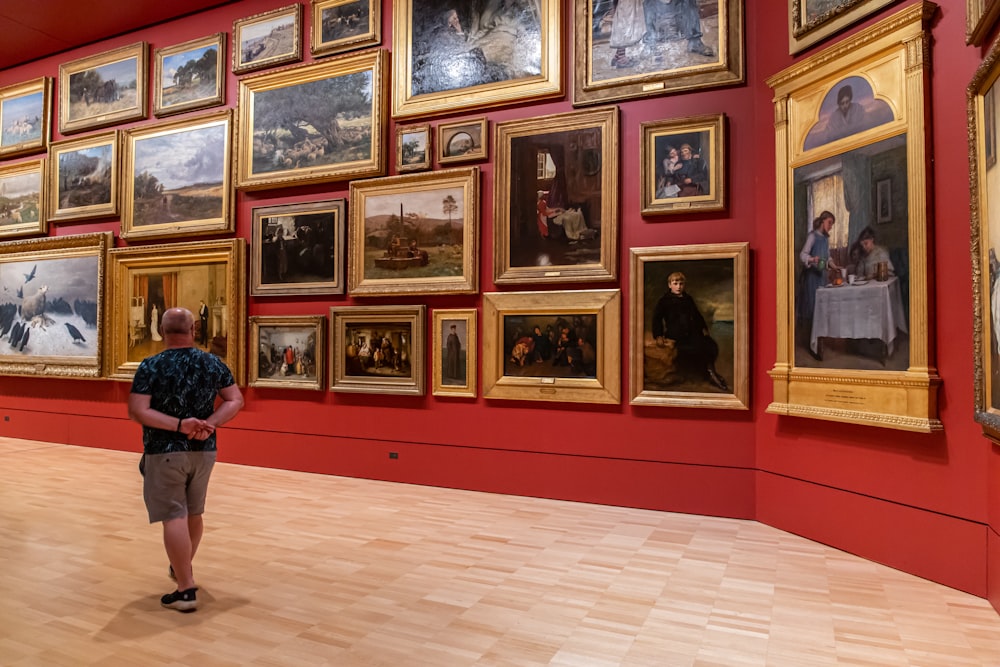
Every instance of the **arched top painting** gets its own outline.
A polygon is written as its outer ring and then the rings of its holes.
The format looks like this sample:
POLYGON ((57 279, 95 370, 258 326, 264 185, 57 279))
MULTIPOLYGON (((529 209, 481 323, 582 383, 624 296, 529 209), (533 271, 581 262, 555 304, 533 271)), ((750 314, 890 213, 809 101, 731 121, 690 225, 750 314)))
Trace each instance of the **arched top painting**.
POLYGON ((871 85, 866 78, 859 76, 849 76, 836 83, 825 96, 819 110, 819 118, 805 138, 803 150, 810 150, 893 121, 894 117, 892 109, 888 103, 876 97, 871 85))

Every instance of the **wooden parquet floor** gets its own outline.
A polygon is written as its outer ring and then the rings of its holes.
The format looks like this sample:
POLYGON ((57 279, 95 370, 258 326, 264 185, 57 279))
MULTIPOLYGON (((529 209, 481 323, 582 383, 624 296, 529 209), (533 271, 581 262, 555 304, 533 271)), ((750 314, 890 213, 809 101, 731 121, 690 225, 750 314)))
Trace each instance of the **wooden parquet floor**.
POLYGON ((1000 665, 1000 618, 986 601, 754 522, 462 491, 218 464, 210 489, 204 541, 195 564, 201 607, 189 615, 160 607, 158 597, 172 589, 158 527, 145 521, 136 454, 0 438, 0 664, 7 666, 292 666, 322 665, 408 667, 437 666, 822 666, 826 665, 923 666, 1000 665))

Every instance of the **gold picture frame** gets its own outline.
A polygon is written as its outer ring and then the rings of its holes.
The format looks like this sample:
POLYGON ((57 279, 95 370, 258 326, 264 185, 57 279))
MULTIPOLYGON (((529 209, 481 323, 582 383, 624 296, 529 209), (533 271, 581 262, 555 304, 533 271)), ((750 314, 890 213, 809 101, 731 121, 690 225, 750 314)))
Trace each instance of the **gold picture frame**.
POLYGON ((164 349, 158 327, 163 310, 173 307, 185 307, 195 316, 195 344, 201 349, 214 353, 226 363, 240 387, 246 383, 246 304, 245 269, 246 241, 242 238, 225 239, 115 248, 108 250, 109 263, 107 287, 111 306, 106 313, 106 342, 107 377, 117 380, 131 381, 139 364, 145 358, 164 349))
POLYGON ((774 90, 777 168, 777 359, 770 373, 775 394, 767 412, 922 432, 938 431, 937 392, 940 384, 930 344, 930 306, 928 298, 928 160, 924 141, 930 65, 926 59, 929 22, 937 6, 927 2, 912 5, 771 77, 767 82, 774 90), (877 224, 875 182, 892 178, 891 222, 877 224))
POLYGON ((232 70, 235 75, 302 60, 302 5, 297 3, 236 20, 233 25, 232 70))
POLYGON ((319 57, 370 46, 378 46, 381 42, 381 0, 312 0, 311 5, 312 12, 310 49, 313 56, 319 57))
POLYGON ((1000 90, 997 83, 1000 76, 1000 41, 993 45, 969 84, 967 94, 971 197, 971 252, 974 304, 974 349, 975 419, 981 426, 984 434, 995 442, 1000 442, 1000 324, 997 317, 1000 313, 1000 294, 996 290, 1000 269, 997 246, 1000 241, 1000 200, 994 195, 1000 172, 996 158, 998 113, 996 98, 1000 90))
POLYGON ((386 83, 387 51, 377 49, 345 55, 243 78, 239 83, 237 187, 246 190, 364 178, 386 174, 384 139, 386 129, 386 83), (297 134, 286 132, 289 126, 297 126, 297 134))
POLYGON ((438 396, 473 398, 477 397, 477 371, 478 361, 477 320, 478 310, 474 309, 435 309, 432 313, 432 361, 433 367, 432 394, 438 396))
POLYGON ((407 306, 335 306, 330 308, 330 390, 336 392, 391 394, 424 396, 425 392, 425 328, 426 314, 424 305, 407 306))
POLYGON ((820 4, 815 0, 789 0, 788 24, 789 28, 789 54, 796 54, 826 39, 897 1, 898 0, 837 0, 820 4), (818 4, 815 8, 810 7, 811 3, 818 4))
POLYGON ((641 214, 654 215, 723 210, 726 203, 726 119, 724 114, 714 114, 662 121, 645 122, 641 124, 641 214))
POLYGON ((44 234, 48 231, 46 206, 45 159, 40 158, 0 166, 0 239, 44 234))
POLYGON ((48 76, 0 88, 0 157, 6 158, 45 150, 49 143, 51 134, 52 80, 48 76))
POLYGON ((483 21, 482 10, 473 3, 455 3, 447 5, 437 0, 394 0, 393 5, 393 81, 392 114, 394 118, 401 118, 453 112, 465 109, 480 109, 524 101, 558 97, 563 94, 561 45, 562 3, 558 0, 536 0, 537 12, 513 12, 502 22, 483 21), (500 41, 494 33, 498 28, 506 33, 500 41), (511 38, 518 42, 515 49, 510 48, 511 38))
POLYGON ((353 296, 391 296, 425 294, 474 294, 478 292, 479 202, 479 167, 472 166, 350 182, 350 206, 348 280, 348 293, 353 296))
POLYGON ((259 387, 323 391, 325 387, 324 381, 326 344, 325 337, 326 316, 321 315, 277 316, 258 316, 249 317, 250 331, 249 387, 259 387))
POLYGON ((125 131, 123 169, 123 190, 121 224, 121 236, 128 239, 143 238, 149 239, 232 232, 234 227, 232 212, 233 202, 231 159, 232 155, 232 111, 224 110, 192 118, 185 118, 135 128, 125 131))
POLYGON ((47 209, 49 222, 62 222, 114 216, 118 214, 121 196, 120 183, 121 137, 119 131, 115 130, 77 138, 52 142, 47 163, 47 209))
POLYGON ((436 148, 438 164, 452 164, 456 163, 483 160, 487 159, 487 148, 489 139, 488 128, 488 118, 483 117, 439 124, 436 129, 437 133, 436 148))
POLYGON ((637 248, 631 250, 630 331, 630 404, 645 405, 749 410, 749 285, 749 244, 744 242, 637 248))
POLYGON ((745 79, 744 0, 713 0, 707 3, 696 0, 674 0, 670 3, 646 2, 636 10, 624 7, 620 10, 598 0, 576 0, 575 6, 575 55, 573 105, 578 106, 596 104, 742 83, 745 79), (655 15, 647 16, 645 11, 653 11, 655 15))
POLYGON ((616 404, 620 403, 621 363, 620 290, 584 290, 504 293, 484 293, 483 298, 483 397, 493 399, 616 404))
POLYGON ((396 140, 395 163, 397 173, 411 172, 429 169, 432 164, 432 136, 429 122, 417 124, 396 126, 396 140))
POLYGON ((220 105, 225 102, 226 82, 226 34, 222 32, 188 41, 173 46, 154 49, 153 115, 159 117, 220 105))
POLYGON ((59 129, 61 135, 115 125, 146 118, 148 103, 148 45, 144 42, 139 42, 99 54, 61 64, 58 79, 59 129))
POLYGON ((340 198, 330 200, 303 202, 253 208, 251 251, 251 295, 256 296, 279 296, 313 294, 341 294, 345 293, 344 261, 345 199, 340 198))
POLYGON ((991 29, 1000 15, 1000 0, 966 0, 967 18, 966 43, 970 45, 980 46, 985 43, 991 29))
POLYGON ((496 284, 508 284, 607 281, 616 279, 618 250, 618 135, 619 113, 617 107, 605 107, 528 119, 499 122, 494 127, 494 280, 496 284))
POLYGON ((0 375, 78 378, 101 378, 104 372, 105 267, 107 250, 114 244, 111 231, 90 234, 72 235, 0 243, 0 375))

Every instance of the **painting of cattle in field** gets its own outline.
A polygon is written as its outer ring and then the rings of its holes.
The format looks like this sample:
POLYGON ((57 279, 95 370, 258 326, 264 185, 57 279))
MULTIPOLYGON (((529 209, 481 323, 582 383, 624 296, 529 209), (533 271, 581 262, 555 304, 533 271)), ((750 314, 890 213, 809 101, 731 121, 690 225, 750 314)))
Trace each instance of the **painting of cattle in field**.
POLYGON ((218 33, 213 35, 170 47, 156 50, 154 56, 154 115, 159 117, 217 105, 224 103, 224 86, 223 55, 225 51, 225 34, 218 33))
POLYGON ((381 26, 380 9, 381 2, 374 0, 314 0, 312 6, 312 28, 311 51, 314 56, 331 54, 379 44, 381 40, 380 30, 381 26))
POLYGON ((225 111, 198 118, 137 129, 129 132, 126 144, 124 203, 122 217, 122 236, 128 238, 140 236, 162 237, 233 230, 230 215, 230 138, 231 112, 225 111))
POLYGON ((59 80, 59 116, 60 132, 65 134, 98 127, 103 127, 146 117, 147 95, 147 49, 144 41, 136 44, 61 65, 59 80))
POLYGON ((384 68, 387 54, 381 50, 340 57, 243 79, 240 83, 239 143, 241 154, 238 163, 240 188, 255 189, 281 184, 297 184, 372 176, 384 173, 385 156, 381 148, 385 114, 384 68))
POLYGON ((47 230, 46 219, 43 208, 43 168, 41 159, 0 167, 0 238, 30 235, 43 233, 47 230))
POLYGON ((286 63, 301 60, 302 50, 301 28, 302 18, 302 5, 296 4, 235 21, 233 29, 233 72, 238 74, 286 63))
POLYGON ((77 139, 65 140, 53 143, 50 152, 49 180, 47 189, 49 221, 65 221, 115 215, 118 211, 119 197, 118 174, 119 136, 116 130, 77 139))
POLYGON ((43 77, 32 81, 0 89, 0 157, 39 151, 44 149, 49 139, 49 101, 51 93, 51 79, 43 77))

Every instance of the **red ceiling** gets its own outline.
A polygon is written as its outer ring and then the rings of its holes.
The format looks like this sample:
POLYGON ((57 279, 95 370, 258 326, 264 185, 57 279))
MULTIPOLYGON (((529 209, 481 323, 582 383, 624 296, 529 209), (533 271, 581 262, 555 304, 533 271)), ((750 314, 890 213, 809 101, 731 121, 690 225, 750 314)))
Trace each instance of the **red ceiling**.
POLYGON ((46 56, 129 32, 212 7, 229 4, 232 0, 4 0, 0 4, 0 66, 0 70, 18 65, 46 56))

